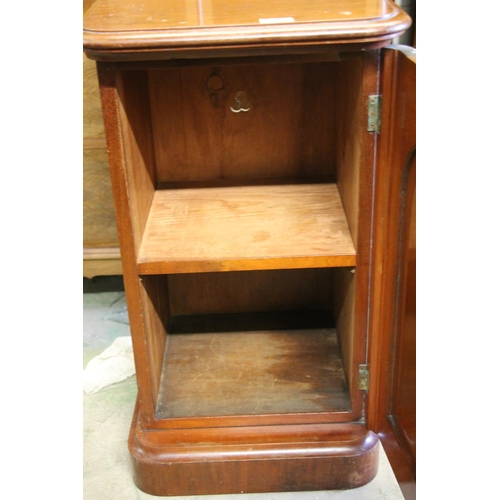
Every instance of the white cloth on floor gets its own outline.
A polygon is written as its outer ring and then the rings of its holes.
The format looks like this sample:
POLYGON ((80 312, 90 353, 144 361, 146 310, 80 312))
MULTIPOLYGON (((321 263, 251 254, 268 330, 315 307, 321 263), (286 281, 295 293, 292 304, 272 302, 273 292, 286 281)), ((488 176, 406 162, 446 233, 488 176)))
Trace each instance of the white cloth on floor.
POLYGON ((110 347, 106 349, 99 355, 89 361, 83 372, 83 389, 85 393, 92 394, 97 392, 107 386, 121 381, 135 374, 135 367, 132 349, 132 343, 130 335, 125 337, 117 337, 110 347))

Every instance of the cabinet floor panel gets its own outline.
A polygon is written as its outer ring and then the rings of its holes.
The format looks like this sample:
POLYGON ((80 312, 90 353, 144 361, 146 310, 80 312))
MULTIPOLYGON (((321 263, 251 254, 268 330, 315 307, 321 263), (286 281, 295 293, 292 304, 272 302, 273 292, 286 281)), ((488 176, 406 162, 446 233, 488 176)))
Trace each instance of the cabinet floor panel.
POLYGON ((354 266, 356 262, 356 253, 336 184, 332 183, 306 184, 255 186, 212 187, 193 189, 161 189, 155 193, 143 237, 138 259, 138 270, 140 274, 184 273, 268 269, 354 266))
POLYGON ((170 334, 168 337, 156 414, 157 419, 216 416, 300 413, 347 411, 351 408, 336 332, 331 328, 316 329, 210 333, 170 334))

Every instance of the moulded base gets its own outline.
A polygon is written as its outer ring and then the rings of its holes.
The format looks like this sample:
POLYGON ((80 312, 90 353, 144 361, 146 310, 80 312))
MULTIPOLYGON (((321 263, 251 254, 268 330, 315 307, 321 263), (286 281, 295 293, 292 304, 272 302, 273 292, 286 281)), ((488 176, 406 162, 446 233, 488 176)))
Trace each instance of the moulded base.
POLYGON ((374 478, 378 470, 379 442, 378 436, 360 424, 315 424, 179 429, 142 430, 140 408, 137 403, 129 437, 129 449, 133 458, 134 480, 137 487, 146 493, 159 496, 201 495, 347 489, 363 486, 374 478))

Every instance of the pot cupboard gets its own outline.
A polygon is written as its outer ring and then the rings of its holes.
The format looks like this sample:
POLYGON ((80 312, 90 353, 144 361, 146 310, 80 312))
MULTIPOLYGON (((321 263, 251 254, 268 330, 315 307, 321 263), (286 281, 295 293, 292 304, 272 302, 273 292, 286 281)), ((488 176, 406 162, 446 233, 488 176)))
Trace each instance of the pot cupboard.
POLYGON ((138 488, 153 495, 189 495, 356 488, 370 481, 377 472, 380 439, 392 440, 411 471, 415 464, 414 375, 415 290, 415 55, 412 49, 389 45, 410 26, 410 18, 390 0, 233 1, 209 0, 94 0, 84 13, 84 52, 96 62, 125 287, 137 373, 138 399, 128 440, 138 488))

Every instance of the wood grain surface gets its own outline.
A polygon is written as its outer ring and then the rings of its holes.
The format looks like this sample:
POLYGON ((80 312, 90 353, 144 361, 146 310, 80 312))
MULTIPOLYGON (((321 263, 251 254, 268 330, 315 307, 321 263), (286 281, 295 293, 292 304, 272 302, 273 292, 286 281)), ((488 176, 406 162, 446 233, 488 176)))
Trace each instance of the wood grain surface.
MULTIPOLYGON (((398 309, 380 269, 395 277, 397 250, 384 253, 384 244, 398 242, 394 222, 393 190, 386 189, 397 169, 388 154, 386 139, 366 131, 367 97, 380 92, 380 49, 410 26, 409 17, 390 0, 308 0, 277 1, 165 0, 96 0, 86 3, 84 18, 84 51, 99 62, 100 85, 139 390, 138 401, 129 439, 137 487, 153 495, 187 495, 353 488, 370 482, 377 470, 378 437, 367 427, 384 412, 390 376, 382 374, 392 348, 381 328, 391 328, 390 319, 398 309), (358 364, 368 361, 373 363, 374 384, 368 394, 358 389, 358 364), (213 330, 213 325, 248 321, 257 327, 213 330), (257 299, 251 297, 266 282, 270 288, 257 299), (226 287, 226 291, 213 301, 209 295, 226 287), (301 324, 312 314, 319 323, 301 324), (229 275, 227 280, 211 277, 216 273, 229 275), (244 271, 259 273, 247 280, 244 271), (259 178, 274 180, 256 185, 259 178), (301 297, 301 284, 309 288, 301 297)), ((406 113, 393 94, 397 86, 384 86, 384 113, 406 113)), ((394 70, 393 60, 383 60, 384 69, 394 70)), ((393 386, 403 388, 396 369, 393 386)), ((401 398, 393 414, 407 408, 401 398)))
POLYGON ((88 143, 94 146, 92 149, 96 149, 97 143, 102 150, 106 148, 104 127, 99 90, 99 87, 95 61, 91 60, 83 54, 83 131, 84 149, 90 149, 88 143))
POLYGON ((83 62, 83 274, 87 279, 97 276, 121 274, 122 271, 115 212, 113 202, 104 128, 96 67, 96 63, 83 55, 83 62))
POLYGON ((364 485, 375 476, 378 466, 379 441, 377 436, 360 423, 343 424, 283 425, 193 429, 172 429, 146 433, 141 427, 141 411, 137 404, 129 438, 129 448, 132 455, 135 483, 141 490, 153 495, 187 495, 327 490, 353 488, 364 485))
POLYGON ((237 51, 252 44, 260 50, 285 42, 289 49, 295 44, 362 44, 368 46, 377 42, 389 43, 390 39, 402 33, 410 24, 410 18, 390 0, 360 0, 356 2, 341 0, 333 4, 325 0, 296 0, 284 3, 277 0, 248 2, 241 0, 229 3, 219 0, 174 0, 167 3, 161 0, 145 0, 139 4, 129 0, 96 0, 84 14, 84 46, 91 56, 97 58, 110 57, 115 60, 146 58, 167 56, 171 57, 193 47, 210 50, 216 47, 231 47, 237 51))
POLYGON ((356 255, 343 210, 341 201, 335 184, 313 184, 307 185, 245 186, 230 188, 181 189, 156 191, 145 230, 138 258, 138 269, 141 274, 166 273, 177 273, 266 269, 349 266, 355 265, 356 255))
POLYGON ((117 253, 119 245, 115 212, 112 195, 107 153, 105 149, 91 149, 83 151, 83 242, 84 248, 91 249, 108 248, 115 247, 117 253))
POLYGON ((388 445, 388 454, 399 481, 415 485, 416 469, 416 174, 416 52, 407 47, 395 47, 384 52, 382 70, 382 91, 388 97, 384 104, 382 119, 383 126, 378 157, 379 171, 377 175, 374 237, 374 272, 372 285, 373 313, 370 326, 371 338, 370 360, 373 389, 369 394, 367 410, 367 419, 369 427, 380 434, 388 445))
MULTIPOLYGON (((321 269, 274 270, 237 272, 173 274, 168 276, 171 312, 173 316, 209 314, 240 313, 284 311, 327 311, 331 314, 333 300, 333 289, 340 285, 333 275, 334 269, 321 269)), ((343 301, 339 301, 338 308, 342 307, 343 301)))
POLYGON ((170 68, 148 71, 156 161, 159 181, 167 182, 265 178, 335 176, 333 131, 337 129, 335 81, 344 79, 335 63, 295 64, 246 64, 242 65, 228 65, 200 67, 170 68), (248 105, 248 111, 233 112, 236 96, 244 91, 248 105))
POLYGON ((351 408, 335 331, 331 329, 312 330, 289 330, 242 332, 169 334, 156 413, 156 418, 193 417, 230 415, 292 413, 344 410, 351 408))

